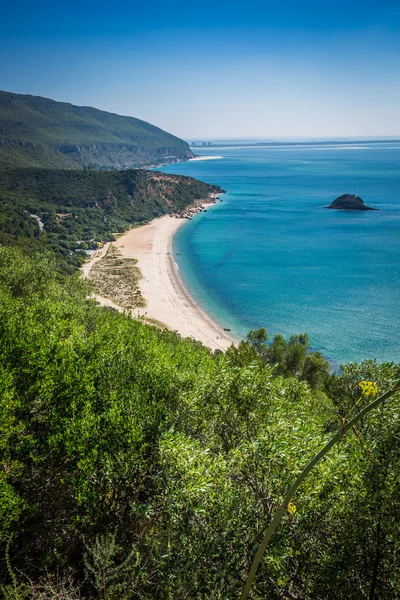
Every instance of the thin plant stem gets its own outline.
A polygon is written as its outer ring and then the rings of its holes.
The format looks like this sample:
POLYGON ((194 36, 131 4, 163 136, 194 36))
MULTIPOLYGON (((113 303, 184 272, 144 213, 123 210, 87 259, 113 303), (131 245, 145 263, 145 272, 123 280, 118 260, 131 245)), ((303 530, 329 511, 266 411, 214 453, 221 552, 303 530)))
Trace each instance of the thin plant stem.
POLYGON ((287 510, 290 501, 296 491, 310 472, 335 444, 343 440, 348 431, 367 414, 376 408, 396 392, 400 390, 400 378, 395 384, 384 393, 362 409, 349 421, 343 425, 323 448, 316 454, 299 475, 287 492, 281 504, 276 511, 270 524, 260 544, 256 553, 241 596, 241 600, 247 600, 251 586, 253 582, 259 565, 269 542, 275 530, 279 524, 287 510))

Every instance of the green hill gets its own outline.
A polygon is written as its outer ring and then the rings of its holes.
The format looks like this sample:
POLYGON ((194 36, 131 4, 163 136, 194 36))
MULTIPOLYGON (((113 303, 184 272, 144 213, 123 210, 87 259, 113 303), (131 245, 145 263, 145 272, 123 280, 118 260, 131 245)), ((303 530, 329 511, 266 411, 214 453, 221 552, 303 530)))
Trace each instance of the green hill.
POLYGON ((56 255, 59 268, 65 272, 71 271, 82 263, 85 249, 96 248, 96 242, 113 239, 113 233, 122 231, 135 224, 142 223, 164 214, 179 211, 214 192, 219 192, 220 188, 190 178, 137 169, 107 172, 52 169, 11 169, 3 167, 0 171, 0 245, 15 245, 29 251, 51 249, 56 255))
POLYGON ((121 116, 89 107, 79 107, 74 105, 45 98, 28 95, 23 95, 0 91, 0 165, 28 167, 64 168, 75 169, 86 167, 94 169, 122 169, 187 159, 193 156, 186 142, 148 123, 132 117, 121 116))

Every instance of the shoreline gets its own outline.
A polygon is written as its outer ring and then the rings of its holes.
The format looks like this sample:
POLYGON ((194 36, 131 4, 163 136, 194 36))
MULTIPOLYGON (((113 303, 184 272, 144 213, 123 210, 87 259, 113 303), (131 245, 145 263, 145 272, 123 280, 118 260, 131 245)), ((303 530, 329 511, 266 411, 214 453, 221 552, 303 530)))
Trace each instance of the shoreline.
MULTIPOLYGON (((173 236, 187 220, 166 215, 153 220, 148 224, 131 229, 112 243, 121 253, 124 258, 133 258, 137 260, 137 266, 141 271, 142 277, 139 281, 139 287, 146 304, 144 308, 132 309, 132 314, 140 319, 161 322, 168 328, 177 332, 183 337, 190 337, 201 342, 206 346, 214 350, 225 350, 233 343, 238 341, 230 333, 223 330, 195 301, 185 286, 179 272, 179 267, 173 256, 173 236)), ((87 277, 93 264, 106 254, 109 244, 99 254, 83 265, 82 274, 87 277)), ((124 310, 109 299, 95 295, 95 299, 102 305, 124 310)), ((214 204, 203 202, 204 206, 208 209, 214 204)))
POLYGON ((194 158, 188 159, 188 162, 200 161, 209 160, 213 160, 222 159, 223 157, 224 156, 216 155, 200 155, 196 156, 194 158))
POLYGON ((153 169, 157 170, 159 168, 167 167, 171 165, 188 162, 197 161, 210 160, 221 159, 224 157, 219 155, 217 156, 211 155, 213 156, 205 155, 195 155, 193 158, 179 159, 173 162, 169 162, 157 164, 144 165, 139 167, 134 168, 147 170, 148 169, 153 169))

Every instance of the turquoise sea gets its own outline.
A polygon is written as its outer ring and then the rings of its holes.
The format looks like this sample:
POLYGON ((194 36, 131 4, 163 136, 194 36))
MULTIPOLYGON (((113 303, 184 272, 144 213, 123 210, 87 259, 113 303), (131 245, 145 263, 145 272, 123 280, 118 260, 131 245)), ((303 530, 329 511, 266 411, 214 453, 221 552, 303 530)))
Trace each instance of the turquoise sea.
POLYGON ((280 332, 285 336, 305 332, 309 334, 313 348, 318 349, 335 364, 374 357, 379 361, 400 361, 400 143, 389 142, 382 144, 359 143, 348 146, 340 144, 305 146, 216 148, 200 149, 196 154, 221 155, 221 159, 181 163, 164 167, 163 172, 188 175, 219 185, 227 191, 220 203, 186 223, 174 238, 174 253, 184 282, 195 299, 215 320, 238 336, 244 336, 250 329, 265 326, 270 336, 280 332), (380 211, 352 212, 329 210, 323 208, 342 193, 354 193, 380 211))

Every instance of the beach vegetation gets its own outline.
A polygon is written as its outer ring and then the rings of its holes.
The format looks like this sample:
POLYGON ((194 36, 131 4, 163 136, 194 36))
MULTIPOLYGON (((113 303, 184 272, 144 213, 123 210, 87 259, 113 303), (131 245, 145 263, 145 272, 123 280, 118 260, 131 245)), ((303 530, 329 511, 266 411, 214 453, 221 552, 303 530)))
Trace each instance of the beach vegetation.
POLYGON ((94 293, 109 299, 120 307, 128 309, 145 306, 145 302, 138 288, 138 283, 142 276, 140 269, 136 266, 137 260, 123 257, 119 249, 111 243, 105 256, 95 262, 90 270, 89 279, 93 285, 93 289, 94 293))

